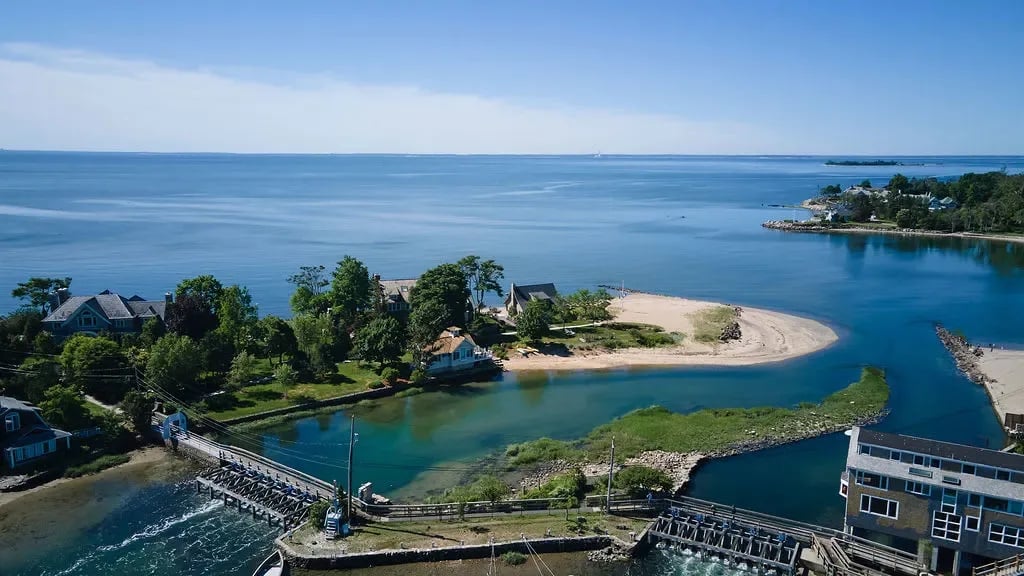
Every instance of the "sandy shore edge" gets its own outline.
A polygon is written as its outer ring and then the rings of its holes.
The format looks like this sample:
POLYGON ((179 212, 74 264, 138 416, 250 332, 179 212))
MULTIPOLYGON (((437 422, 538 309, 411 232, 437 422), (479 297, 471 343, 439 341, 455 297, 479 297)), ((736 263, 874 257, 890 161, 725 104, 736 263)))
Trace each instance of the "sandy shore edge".
POLYGON ((1006 413, 1024 414, 1024 350, 988 349, 983 347, 983 355, 977 359, 977 366, 986 377, 985 384, 995 410, 999 416, 1000 424, 1004 425, 1006 413))
MULTIPOLYGON (((514 353, 503 363, 509 371, 550 370, 578 370, 644 366, 688 365, 739 366, 777 362, 798 357, 826 348, 838 340, 837 333, 821 322, 779 312, 743 306, 738 322, 743 336, 738 340, 723 344, 709 345, 696 342, 685 336, 681 345, 671 347, 626 349, 602 352, 580 352, 565 356, 534 354, 526 356, 514 353)), ((615 299, 610 307, 616 321, 658 325, 666 331, 688 335, 693 333, 692 316, 700 311, 727 304, 692 299, 636 293, 632 293, 622 298, 615 299)))

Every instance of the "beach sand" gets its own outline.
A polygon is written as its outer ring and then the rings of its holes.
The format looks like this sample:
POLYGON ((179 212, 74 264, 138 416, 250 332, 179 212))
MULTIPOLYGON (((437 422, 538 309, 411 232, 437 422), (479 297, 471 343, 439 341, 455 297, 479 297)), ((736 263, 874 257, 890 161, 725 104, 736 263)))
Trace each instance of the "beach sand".
POLYGON ((614 300, 609 308, 616 321, 658 325, 668 332, 686 334, 682 344, 672 347, 627 349, 604 352, 580 352, 567 356, 534 354, 524 357, 514 352, 503 363, 511 371, 596 369, 635 366, 684 365, 705 365, 738 366, 782 361, 820 350, 834 343, 839 338, 832 329, 817 321, 762 309, 743 307, 738 321, 742 334, 741 339, 723 344, 709 345, 692 340, 693 326, 691 319, 697 312, 723 305, 719 303, 681 298, 634 293, 614 300))
POLYGON ((978 367, 990 380, 985 383, 991 397, 995 410, 999 414, 1000 424, 1004 424, 1006 413, 1024 414, 1024 350, 1004 350, 1000 349, 992 350, 985 349, 982 357, 978 359, 978 367))

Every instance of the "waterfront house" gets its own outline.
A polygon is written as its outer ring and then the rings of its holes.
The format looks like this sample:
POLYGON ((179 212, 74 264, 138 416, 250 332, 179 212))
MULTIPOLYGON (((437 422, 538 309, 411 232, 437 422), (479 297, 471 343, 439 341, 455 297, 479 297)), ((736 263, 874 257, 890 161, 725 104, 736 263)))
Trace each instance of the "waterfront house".
POLYGON ((935 197, 930 197, 928 200, 928 209, 931 211, 938 211, 954 209, 958 207, 957 201, 950 197, 946 197, 941 200, 935 197))
POLYGON ((395 315, 409 314, 411 307, 411 293, 417 281, 416 279, 393 280, 381 280, 379 275, 375 275, 374 279, 378 284, 380 288, 381 301, 381 309, 395 315))
POLYGON ((846 467, 841 479, 840 493, 846 500, 845 528, 849 533, 869 537, 881 535, 902 548, 912 551, 928 550, 918 542, 930 543, 931 555, 921 560, 933 571, 955 574, 1024 552, 1024 455, 979 448, 951 443, 855 428, 851 431, 846 467))
POLYGON ((59 451, 69 449, 71 434, 51 427, 42 417, 39 408, 27 402, 0 395, 0 419, 4 423, 0 433, 0 449, 4 455, 1 467, 11 470, 59 451))
POLYGON ((424 348, 426 358, 425 363, 427 373, 432 376, 473 369, 492 364, 493 360, 491 353, 487 350, 477 346, 471 335, 463 332, 460 328, 452 326, 445 330, 435 341, 424 348))
POLYGON ((144 322, 152 318, 164 321, 169 307, 172 303, 172 297, 170 293, 165 294, 164 300, 156 301, 146 300, 137 295, 127 298, 106 290, 98 294, 90 296, 66 296, 66 292, 58 292, 55 296, 55 309, 43 319, 42 326, 57 339, 62 339, 77 333, 83 333, 95 335, 102 331, 124 334, 129 333, 140 333, 144 322))
POLYGON ((527 303, 532 300, 551 301, 557 297, 557 292, 553 283, 549 283, 529 285, 517 285, 512 283, 504 302, 506 310, 509 316, 514 316, 523 311, 527 303))

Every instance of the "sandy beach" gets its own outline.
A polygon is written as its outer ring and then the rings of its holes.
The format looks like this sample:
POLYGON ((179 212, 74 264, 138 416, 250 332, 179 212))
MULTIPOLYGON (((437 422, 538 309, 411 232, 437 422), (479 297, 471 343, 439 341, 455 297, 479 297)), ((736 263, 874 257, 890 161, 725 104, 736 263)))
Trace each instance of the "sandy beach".
MULTIPOLYGON (((514 353, 504 363, 507 370, 566 370, 610 368, 632 366, 683 365, 707 365, 738 366, 783 361, 823 349, 837 340, 837 335, 831 328, 817 321, 763 309, 743 307, 738 322, 742 332, 741 339, 724 344, 710 345, 697 342, 687 336, 678 347, 624 349, 606 352, 583 352, 565 356, 534 354, 524 357, 514 353)), ((696 313, 724 304, 681 298, 634 293, 614 300, 609 309, 617 321, 658 325, 666 331, 692 335, 694 329, 692 318, 696 313)))
POLYGON ((1024 414, 1024 350, 985 349, 982 357, 978 359, 978 366, 988 378, 986 385, 994 407, 999 416, 1000 424, 1004 423, 1006 413, 1024 414))

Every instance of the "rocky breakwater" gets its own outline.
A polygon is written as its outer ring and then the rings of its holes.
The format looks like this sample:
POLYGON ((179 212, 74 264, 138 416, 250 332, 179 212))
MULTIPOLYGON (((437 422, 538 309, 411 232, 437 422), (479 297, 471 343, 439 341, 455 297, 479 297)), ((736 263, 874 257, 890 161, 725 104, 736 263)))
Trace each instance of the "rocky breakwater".
POLYGON ((977 363, 977 359, 983 356, 984 352, 980 347, 972 346, 964 336, 955 334, 946 329, 940 324, 936 324, 935 330, 939 339, 953 358, 958 369, 964 373, 972 382, 983 386, 988 382, 995 382, 983 373, 977 363))
MULTIPOLYGON (((723 329, 719 339, 723 343, 735 340, 740 340, 742 337, 742 332, 738 321, 734 320, 726 325, 723 329)), ((743 311, 741 307, 737 306, 733 307, 734 312, 735 311, 737 320, 739 318, 743 311)))

